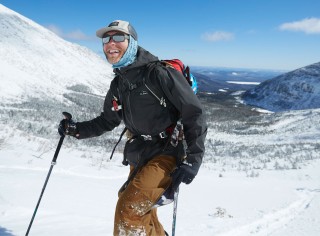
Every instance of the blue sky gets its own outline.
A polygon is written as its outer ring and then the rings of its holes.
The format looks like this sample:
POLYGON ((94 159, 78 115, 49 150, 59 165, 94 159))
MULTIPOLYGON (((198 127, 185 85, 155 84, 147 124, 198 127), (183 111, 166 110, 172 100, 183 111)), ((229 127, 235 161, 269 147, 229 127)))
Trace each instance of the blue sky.
POLYGON ((146 0, 123 0, 119 1, 99 0, 30 0, 26 1, 16 0, 0 0, 1 4, 17 12, 54 31, 65 39, 88 47, 94 51, 101 54, 101 42, 95 35, 96 30, 108 24, 115 19, 121 19, 130 21, 138 33, 139 45, 156 55, 161 59, 174 58, 179 58, 191 66, 202 66, 269 69, 292 70, 320 61, 320 0, 314 0, 211 0, 158 1, 146 0))

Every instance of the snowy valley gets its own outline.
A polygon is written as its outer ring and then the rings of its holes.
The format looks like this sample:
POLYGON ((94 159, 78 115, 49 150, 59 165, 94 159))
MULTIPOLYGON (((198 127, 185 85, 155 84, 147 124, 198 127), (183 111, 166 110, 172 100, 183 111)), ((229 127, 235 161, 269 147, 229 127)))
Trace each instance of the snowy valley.
MULTIPOLYGON (((207 112, 209 130, 206 142, 206 154, 201 170, 192 185, 182 185, 179 197, 176 235, 196 235, 245 236, 249 235, 296 236, 320 236, 320 118, 320 108, 272 112, 244 104, 242 100, 243 86, 241 91, 232 91, 208 93, 200 92, 199 96, 207 112)), ((101 58, 86 48, 65 41, 43 27, 0 4, 0 198, 0 236, 19 236, 25 234, 59 140, 57 129, 63 111, 68 111, 79 121, 91 119, 100 113, 104 97, 113 76, 111 67, 101 58)), ((112 235, 113 227, 113 217, 119 188, 127 178, 128 167, 121 165, 123 142, 118 146, 114 158, 109 160, 110 153, 122 130, 120 126, 115 130, 98 138, 86 140, 76 140, 68 136, 64 142, 30 233, 35 236, 112 235)), ((160 219, 170 234, 172 221, 172 204, 158 209, 160 219)), ((315 91, 314 99, 320 94, 315 91)))

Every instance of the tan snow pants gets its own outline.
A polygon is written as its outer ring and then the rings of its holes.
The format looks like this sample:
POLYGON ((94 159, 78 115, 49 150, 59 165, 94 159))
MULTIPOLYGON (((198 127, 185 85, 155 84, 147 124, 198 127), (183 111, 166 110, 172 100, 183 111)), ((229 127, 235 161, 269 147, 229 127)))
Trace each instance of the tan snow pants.
MULTIPOLYGON (((162 195, 165 189, 170 185, 171 181, 170 173, 173 171, 176 166, 176 161, 174 157, 161 155, 152 159, 144 166, 141 169, 123 192, 119 193, 119 198, 117 204, 115 213, 114 232, 114 236, 161 236, 165 235, 164 230, 161 224, 158 220, 156 208, 151 209, 152 207, 162 195)), ((134 171, 132 166, 130 169, 130 174, 134 171)))

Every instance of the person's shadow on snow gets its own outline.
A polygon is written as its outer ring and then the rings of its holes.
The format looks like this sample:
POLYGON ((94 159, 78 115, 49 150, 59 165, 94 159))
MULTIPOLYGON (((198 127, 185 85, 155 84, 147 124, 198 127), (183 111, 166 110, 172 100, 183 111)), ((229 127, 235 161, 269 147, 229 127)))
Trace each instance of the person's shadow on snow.
POLYGON ((14 236, 14 234, 12 234, 10 230, 7 229, 0 226, 0 236, 14 236))

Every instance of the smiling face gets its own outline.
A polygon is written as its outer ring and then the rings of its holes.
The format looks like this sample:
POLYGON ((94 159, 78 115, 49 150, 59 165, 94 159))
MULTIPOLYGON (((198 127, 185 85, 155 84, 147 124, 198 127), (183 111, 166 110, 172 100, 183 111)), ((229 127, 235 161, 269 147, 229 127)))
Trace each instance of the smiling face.
MULTIPOLYGON (((120 61, 120 60, 126 51, 128 47, 129 41, 128 43, 128 39, 126 39, 122 42, 116 42, 112 39, 111 38, 109 42, 104 44, 103 46, 103 50, 109 63, 114 64, 115 64, 120 61)), ((119 33, 123 34, 123 33, 116 31, 111 31, 107 33, 107 34, 111 36, 119 33)))

